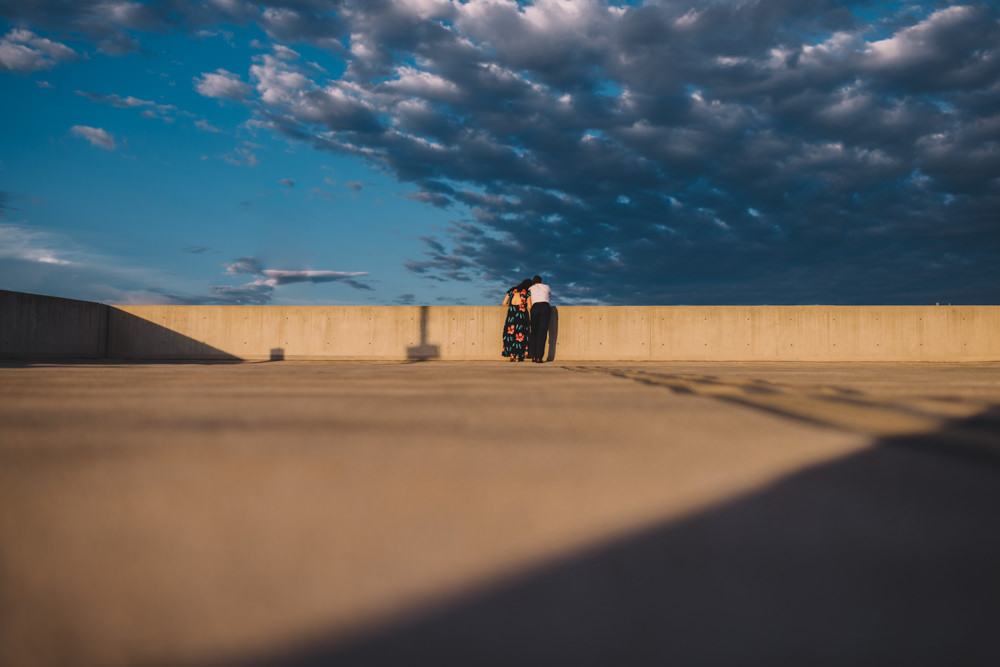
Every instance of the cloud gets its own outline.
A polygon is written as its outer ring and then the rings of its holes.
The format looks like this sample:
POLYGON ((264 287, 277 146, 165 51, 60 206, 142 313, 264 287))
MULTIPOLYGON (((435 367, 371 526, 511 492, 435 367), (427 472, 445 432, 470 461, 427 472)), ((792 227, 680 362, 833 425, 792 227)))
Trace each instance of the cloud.
MULTIPOLYGON (((349 39, 348 66, 342 78, 318 80, 294 61, 265 58, 255 68, 257 114, 275 130, 319 149, 358 156, 418 188, 409 197, 463 215, 446 235, 425 238, 425 255, 405 267, 426 280, 508 282, 544 270, 571 300, 609 303, 914 302, 948 292, 983 301, 1000 299, 1000 273, 985 257, 1000 250, 1000 234, 995 228, 1000 150, 984 131, 1000 119, 995 89, 1000 76, 1000 12, 986 5, 880 11, 879 30, 841 5, 826 2, 617 6, 598 1, 513 3, 474 0, 464 3, 386 3, 342 15, 324 36, 349 39), (974 264, 984 277, 969 281, 967 271, 974 264)), ((305 11, 283 10, 286 39, 305 11)), ((320 38, 312 29, 296 35, 303 42, 320 38)))
POLYGON ((204 73, 194 79, 195 88, 198 93, 206 97, 226 99, 237 101, 247 98, 252 91, 251 87, 236 75, 222 68, 213 73, 204 73))
POLYGON ((51 69, 61 62, 77 59, 77 53, 63 44, 38 36, 29 30, 19 29, 12 29, 0 41, 0 69, 15 72, 27 72, 51 69))
POLYGON ((254 167, 260 162, 254 150, 260 147, 249 142, 243 142, 229 153, 222 158, 232 165, 254 167))
POLYGON ((286 270, 264 269, 255 257, 241 257, 228 264, 224 264, 226 275, 252 275, 259 276, 261 284, 265 284, 273 287, 286 284, 305 282, 318 283, 342 281, 366 275, 368 272, 351 272, 320 270, 286 270))
MULTIPOLYGON (((72 259, 73 253, 64 249, 64 242, 59 236, 43 231, 22 226, 6 224, 0 224, 0 259, 12 259, 35 263, 55 265, 69 265, 73 263, 72 259)), ((0 205, 4 199, 0 197, 0 205)))
MULTIPOLYGON (((351 3, 317 0, 200 3, 180 12, 125 10, 99 24, 96 0, 82 0, 55 13, 44 2, 3 9, 7 21, 88 35, 94 40, 170 25, 208 28, 254 23, 272 42, 247 65, 245 79, 221 67, 194 79, 199 94, 245 103, 255 125, 320 150, 357 158, 412 188, 407 197, 449 211, 451 228, 423 238, 424 254, 405 265, 417 278, 506 286, 540 271, 550 278, 558 297, 576 303, 887 303, 1000 301, 1000 238, 995 211, 1000 210, 1000 9, 993 3, 733 2, 659 2, 444 0, 351 3), (344 62, 324 71, 297 56, 311 45, 344 62)), ((226 159, 244 165, 257 162, 251 147, 243 145, 226 159)))
POLYGON ((267 279, 269 283, 273 283, 275 286, 302 282, 319 283, 339 281, 343 281, 368 274, 364 272, 315 271, 262 270, 261 272, 267 279))
POLYGON ((23 224, 6 224, 0 224, 0 283, 7 289, 38 294, 43 294, 108 303, 134 303, 141 304, 178 303, 163 294, 162 290, 153 286, 176 279, 151 267, 130 265, 128 258, 108 256, 85 246, 65 235, 23 224))
POLYGON ((256 257, 242 257, 224 265, 226 275, 236 276, 245 275, 255 276, 255 280, 238 286, 211 286, 213 297, 204 301, 212 303, 263 304, 270 302, 275 288, 284 285, 299 283, 318 283, 340 282, 359 290, 373 290, 369 283, 358 279, 368 272, 350 272, 323 270, 280 270, 263 268, 256 257))
POLYGON ((224 264, 226 275, 237 275, 250 274, 252 275, 261 274, 261 268, 256 258, 250 257, 242 257, 228 264, 224 264))
MULTIPOLYGON (((338 282, 357 290, 370 291, 374 288, 363 278, 368 273, 318 270, 286 270, 264 269, 255 257, 243 257, 223 266, 227 276, 251 276, 253 280, 237 285, 211 285, 206 290, 195 288, 185 290, 178 287, 176 276, 150 267, 130 265, 128 258, 111 257, 88 248, 65 235, 25 225, 0 222, 0 283, 6 289, 117 304, 200 304, 213 305, 242 304, 259 305, 272 302, 276 288, 297 283, 319 284, 338 282)), ((212 250, 206 246, 190 246, 184 252, 199 254, 212 250)))
POLYGON ((77 125, 70 128, 71 133, 85 139, 95 146, 103 148, 107 150, 115 150, 116 146, 116 142, 113 136, 103 129, 86 126, 77 125))
POLYGON ((202 130, 214 133, 222 133, 223 131, 218 128, 214 126, 208 121, 203 119, 195 120, 195 126, 202 130))
POLYGON ((88 91, 77 90, 75 93, 95 103, 125 109, 141 109, 144 115, 148 117, 170 120, 177 111, 176 106, 160 104, 155 102, 139 99, 131 96, 123 97, 116 94, 104 94, 88 91))
POLYGON ((283 179, 279 179, 278 183, 290 189, 295 187, 295 182, 293 179, 285 178, 283 179))

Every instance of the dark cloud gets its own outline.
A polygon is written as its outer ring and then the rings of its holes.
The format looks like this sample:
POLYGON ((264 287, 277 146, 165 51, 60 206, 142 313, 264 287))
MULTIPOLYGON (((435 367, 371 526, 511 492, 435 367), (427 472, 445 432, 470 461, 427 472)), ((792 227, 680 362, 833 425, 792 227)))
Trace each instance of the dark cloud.
POLYGON ((210 66, 200 80, 204 93, 244 101, 265 127, 318 148, 357 157, 417 188, 407 197, 451 211, 456 218, 448 232, 424 239, 426 253, 405 268, 432 281, 482 281, 503 286, 542 271, 565 298, 580 303, 901 303, 1000 302, 1000 47, 1000 9, 993 3, 892 3, 792 0, 612 3, 595 0, 572 2, 297 1, 234 3, 228 13, 203 3, 155 2, 113 21, 99 20, 98 1, 17 3, 0 0, 0 17, 22 24, 87 35, 101 44, 144 30, 254 21, 280 45, 312 44, 348 62, 343 74, 332 79, 298 60, 263 53, 247 66, 250 80, 210 66))

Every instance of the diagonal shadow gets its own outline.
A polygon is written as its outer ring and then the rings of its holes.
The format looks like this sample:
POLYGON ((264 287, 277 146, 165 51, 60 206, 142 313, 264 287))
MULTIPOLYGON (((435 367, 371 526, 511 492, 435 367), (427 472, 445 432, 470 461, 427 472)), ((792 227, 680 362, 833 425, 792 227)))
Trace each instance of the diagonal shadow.
MULTIPOLYGON (((234 362, 243 361, 240 357, 229 353, 160 325, 113 307, 109 310, 107 358, 149 362, 175 363, 234 362)), ((283 350, 276 348, 271 351, 271 359, 276 361, 276 354, 280 352, 280 359, 285 355, 283 350)))
POLYGON ((988 463, 1000 464, 1000 406, 986 404, 977 414, 959 419, 947 419, 943 406, 962 402, 951 398, 939 398, 932 402, 932 407, 911 404, 904 400, 874 397, 856 389, 826 385, 817 387, 789 386, 757 379, 735 379, 723 380, 712 376, 667 374, 602 368, 566 367, 571 371, 601 373, 667 389, 675 393, 707 397, 817 426, 853 432, 900 442, 905 440, 912 447, 946 448, 952 452, 988 463))
POLYGON ((995 529, 1000 506, 1000 467, 937 445, 973 435, 997 438, 998 430, 992 414, 949 423, 931 435, 884 438, 864 452, 793 475, 768 487, 678 522, 665 523, 604 546, 570 556, 505 583, 423 612, 349 642, 323 641, 226 663, 227 667, 258 665, 697 665, 1000 665, 1000 640, 994 631, 1000 612, 1000 532, 995 529))

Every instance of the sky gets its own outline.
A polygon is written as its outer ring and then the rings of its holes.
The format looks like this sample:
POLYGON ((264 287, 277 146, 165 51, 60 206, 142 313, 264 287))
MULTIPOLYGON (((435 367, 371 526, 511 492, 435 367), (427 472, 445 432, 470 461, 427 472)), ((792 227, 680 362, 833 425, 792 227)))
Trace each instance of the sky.
POLYGON ((497 305, 508 287, 538 273, 552 286, 555 305, 1000 304, 1000 3, 798 0, 609 1, 601 0, 156 0, 0 0, 0 289, 120 304, 497 305))

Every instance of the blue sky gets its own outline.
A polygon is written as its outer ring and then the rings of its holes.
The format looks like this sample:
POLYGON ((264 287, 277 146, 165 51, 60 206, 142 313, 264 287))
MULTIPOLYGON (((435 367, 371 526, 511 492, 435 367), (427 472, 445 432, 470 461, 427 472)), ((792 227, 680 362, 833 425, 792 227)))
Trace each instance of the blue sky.
POLYGON ((556 304, 812 304, 1000 303, 1000 10, 995 3, 795 1, 609 2, 594 0, 406 0, 16 1, 0 0, 0 288, 115 303, 322 304, 486 304, 499 302, 506 287, 539 272, 553 285, 556 304))

